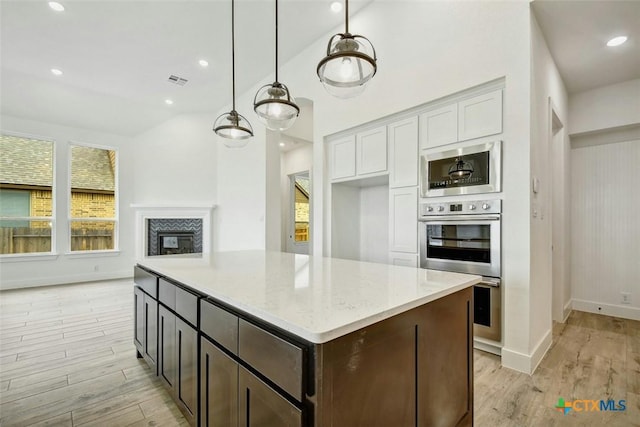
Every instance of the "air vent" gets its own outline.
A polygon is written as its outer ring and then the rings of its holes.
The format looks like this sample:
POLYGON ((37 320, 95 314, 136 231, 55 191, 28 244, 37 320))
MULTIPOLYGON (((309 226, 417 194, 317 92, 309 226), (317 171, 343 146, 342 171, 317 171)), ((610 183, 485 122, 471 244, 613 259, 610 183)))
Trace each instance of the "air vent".
POLYGON ((184 86, 187 82, 188 80, 184 78, 173 75, 170 75, 168 79, 169 82, 182 86, 184 86))

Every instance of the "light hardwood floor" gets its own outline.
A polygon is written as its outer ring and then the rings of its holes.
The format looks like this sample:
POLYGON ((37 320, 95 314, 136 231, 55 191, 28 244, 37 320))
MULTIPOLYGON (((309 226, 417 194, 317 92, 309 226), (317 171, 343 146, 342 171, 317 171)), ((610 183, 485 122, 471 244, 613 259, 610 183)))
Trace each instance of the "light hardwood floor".
MULTIPOLYGON (((186 426, 186 422, 168 394, 143 361, 136 358, 133 342, 133 310, 132 281, 124 280, 37 288, 0 292, 0 426, 186 426)), ((567 323, 554 325, 554 344, 533 376, 529 376, 501 367, 498 357, 479 351, 475 352, 475 426, 640 426, 640 322, 578 312, 573 312, 567 323), (628 408, 623 412, 570 412, 565 416, 554 408, 560 396, 567 401, 578 399, 624 399, 628 408)))

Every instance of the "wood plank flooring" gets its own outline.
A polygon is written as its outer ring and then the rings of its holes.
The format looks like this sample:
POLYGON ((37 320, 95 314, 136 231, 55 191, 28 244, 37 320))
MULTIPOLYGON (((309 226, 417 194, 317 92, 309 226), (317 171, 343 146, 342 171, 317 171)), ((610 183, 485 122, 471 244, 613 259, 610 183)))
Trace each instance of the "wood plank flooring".
MULTIPOLYGON (((136 359, 133 341, 133 312, 132 281, 123 280, 6 291, 0 292, 0 426, 187 426, 186 422, 166 391, 141 359, 136 359)), ((640 426, 640 322, 573 311, 567 323, 554 325, 554 343, 535 374, 530 376, 501 367, 498 357, 479 351, 475 351, 475 426, 640 426), (566 402, 578 399, 625 399, 627 408, 624 412, 570 412, 564 415, 554 408, 561 396, 566 402)))

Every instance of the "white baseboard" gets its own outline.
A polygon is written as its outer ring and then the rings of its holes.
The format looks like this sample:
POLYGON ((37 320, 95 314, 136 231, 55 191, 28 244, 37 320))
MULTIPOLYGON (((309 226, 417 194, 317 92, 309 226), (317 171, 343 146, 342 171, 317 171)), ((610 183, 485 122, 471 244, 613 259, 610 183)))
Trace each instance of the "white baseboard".
POLYGON ((576 310, 599 314, 601 314, 633 320, 640 320, 640 308, 624 305, 619 305, 605 304, 592 301, 573 299, 572 302, 572 308, 576 310))
POLYGON ((478 349, 487 352, 500 356, 501 354, 502 347, 500 343, 495 343, 495 342, 474 337, 473 343, 474 349, 478 349))
POLYGON ((502 366, 531 375, 535 370, 552 344, 552 330, 550 329, 535 346, 533 351, 530 355, 522 353, 503 347, 502 350, 502 366))
POLYGON ((107 272, 99 272, 74 275, 67 275, 55 277, 30 278, 15 280, 2 280, 0 286, 0 290, 16 289, 64 284, 95 281, 121 279, 132 278, 132 272, 131 268, 126 270, 107 272))
POLYGON ((571 298, 564 307, 563 310, 563 318, 562 323, 566 323, 566 322, 568 318, 571 313, 573 307, 571 298))

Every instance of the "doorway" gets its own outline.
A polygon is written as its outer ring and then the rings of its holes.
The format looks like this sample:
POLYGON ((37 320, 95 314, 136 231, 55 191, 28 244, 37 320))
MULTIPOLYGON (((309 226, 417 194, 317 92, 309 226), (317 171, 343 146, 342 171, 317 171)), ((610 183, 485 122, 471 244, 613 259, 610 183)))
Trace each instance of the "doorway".
POLYGON ((309 175, 309 171, 305 171, 289 175, 289 216, 287 247, 288 252, 303 254, 309 254, 311 216, 310 213, 311 189, 309 175))

